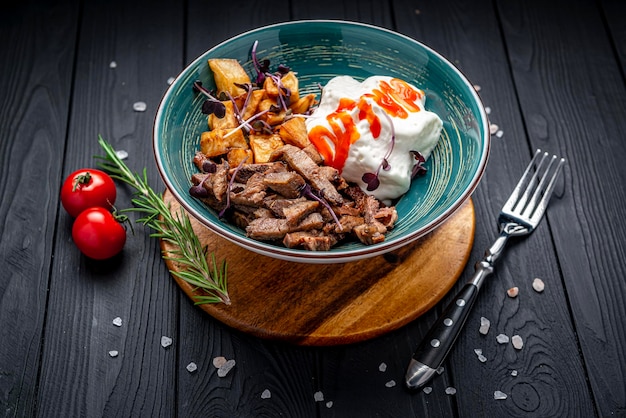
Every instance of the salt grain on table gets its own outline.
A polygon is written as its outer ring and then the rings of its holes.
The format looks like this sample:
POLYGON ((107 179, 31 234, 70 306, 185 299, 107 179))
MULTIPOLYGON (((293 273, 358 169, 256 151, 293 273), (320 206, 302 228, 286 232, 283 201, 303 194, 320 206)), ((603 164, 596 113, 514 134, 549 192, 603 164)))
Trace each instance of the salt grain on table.
POLYGON ((544 282, 540 279, 539 278, 535 278, 532 283, 532 286, 535 291, 539 292, 543 292, 545 287, 545 286, 544 282))
POLYGON ((169 77, 167 81, 167 84, 170 85, 174 82, 175 78, 173 77, 169 77))
POLYGON ((147 105, 146 103, 142 101, 138 101, 133 104, 133 110, 137 112, 143 112, 147 110, 147 105))
POLYGON ((436 372, 440 375, 444 372, 444 367, 442 366, 440 366, 437 370, 436 372))
POLYGON ((214 367, 218 369, 224 365, 227 361, 227 359, 226 358, 222 356, 218 356, 213 359, 213 363, 214 367))
POLYGON ((432 391, 432 387, 428 386, 427 386, 423 388, 423 392, 426 394, 430 394, 432 391))
POLYGON ((487 115, 491 114, 491 109, 488 105, 486 108, 485 106, 485 110, 486 114, 489 114, 487 115))
POLYGON ((261 394, 261 399, 270 399, 271 397, 271 393, 269 389, 265 389, 261 394))
POLYGON ((324 400, 324 396, 323 393, 324 392, 318 391, 314 393, 314 399, 316 402, 320 402, 324 400))
POLYGON ((496 338, 497 342, 501 344, 505 344, 509 342, 509 338, 507 335, 503 334, 499 334, 496 338))
POLYGON ((161 344, 163 348, 167 348, 168 347, 172 344, 172 340, 171 338, 166 336, 162 336, 161 339, 161 344))
POLYGON ((490 326, 490 322, 487 318, 483 317, 481 317, 480 320, 480 326, 479 331, 482 335, 486 335, 488 333, 490 326))
POLYGON ((117 65, 116 61, 111 61, 109 65, 109 68, 114 69, 118 66, 117 65))
POLYGON ((187 371, 191 373, 196 371, 197 370, 197 366, 195 362, 190 362, 186 367, 187 371))
POLYGON ((232 369, 235 366, 236 362, 234 359, 229 359, 231 360, 226 361, 222 366, 218 368, 217 373, 219 377, 225 377, 232 369))
POLYGON ((119 317, 115 317, 112 322, 114 326, 121 327, 122 325, 122 319, 119 317))
POLYGON ((379 371, 381 372, 385 372, 387 368, 386 362, 385 364, 384 362, 379 365, 379 371))
POLYGON ((497 389, 494 393, 494 399, 497 400, 502 400, 507 399, 508 395, 498 390, 497 389))
POLYGON ((118 150, 114 152, 119 159, 123 160, 127 158, 128 158, 128 152, 124 150, 118 150))
POLYGON ((332 401, 328 401, 326 404, 327 409, 328 408, 331 408, 333 406, 333 402, 332 401))
POLYGON ((519 288, 517 287, 513 287, 507 290, 507 295, 512 298, 513 298, 517 296, 519 292, 519 288))
POLYGON ((489 126, 491 136, 497 133, 499 129, 499 126, 497 124, 493 123, 489 126))
POLYGON ((456 394, 456 389, 453 387, 448 387, 445 389, 445 393, 449 395, 453 395, 456 394))
POLYGON ((396 385, 396 384, 395 380, 391 380, 387 382, 386 381, 385 386, 389 388, 397 386, 396 385))
POLYGON ((518 375, 518 371, 516 370, 512 370, 511 372, 511 376, 516 377, 518 375))
POLYGON ((502 138, 503 134, 504 134, 502 130, 498 130, 495 135, 498 138, 502 138))
POLYGON ((113 358, 118 356, 119 354, 119 352, 115 350, 110 350, 112 351, 108 351, 110 352, 108 353, 110 357, 114 357, 113 358))
POLYGON ((511 337, 511 341, 514 348, 518 350, 521 350, 523 346, 523 340, 521 336, 519 335, 513 335, 515 336, 511 337))

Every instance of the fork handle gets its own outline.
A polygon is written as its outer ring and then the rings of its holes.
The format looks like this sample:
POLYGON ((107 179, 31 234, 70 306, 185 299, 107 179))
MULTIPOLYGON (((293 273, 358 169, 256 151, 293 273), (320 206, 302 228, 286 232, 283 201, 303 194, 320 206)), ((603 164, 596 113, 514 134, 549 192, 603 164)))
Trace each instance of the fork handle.
POLYGON ((432 378, 447 356, 464 325, 485 279, 493 273, 496 260, 502 255, 508 239, 517 231, 513 228, 520 226, 513 223, 503 223, 500 229, 500 235, 493 244, 485 253, 484 258, 475 264, 475 272, 470 280, 449 304, 443 313, 432 326, 414 353, 410 361, 405 377, 406 386, 410 389, 420 388, 432 378))
POLYGON ((443 313, 432 326, 414 353, 409 363, 405 378, 407 387, 411 389, 420 388, 432 378, 447 356, 464 325, 475 302, 484 279, 494 271, 492 260, 488 255, 476 265, 476 270, 472 278, 448 305, 443 313))

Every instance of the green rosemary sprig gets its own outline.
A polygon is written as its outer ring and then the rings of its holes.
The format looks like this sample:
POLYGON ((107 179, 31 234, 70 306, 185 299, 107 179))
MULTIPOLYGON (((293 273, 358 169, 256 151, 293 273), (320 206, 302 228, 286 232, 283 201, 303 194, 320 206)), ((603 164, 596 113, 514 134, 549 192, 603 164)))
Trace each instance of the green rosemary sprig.
POLYGON ((223 260, 219 268, 214 255, 210 255, 211 260, 210 265, 208 260, 209 256, 207 247, 203 247, 193 230, 190 220, 181 207, 177 215, 172 214, 168 205, 164 202, 162 194, 155 193, 148 184, 145 167, 142 175, 132 172, 116 154, 112 146, 99 136, 98 142, 103 149, 106 155, 96 157, 101 161, 100 166, 109 173, 112 177, 129 185, 136 190, 135 196, 132 200, 134 207, 122 211, 135 211, 143 214, 143 218, 136 220, 156 231, 150 236, 159 238, 174 245, 177 249, 170 252, 169 256, 163 255, 164 259, 171 260, 183 268, 178 272, 170 270, 171 274, 204 291, 207 295, 195 296, 195 304, 216 303, 231 304, 227 289, 227 264, 223 260))

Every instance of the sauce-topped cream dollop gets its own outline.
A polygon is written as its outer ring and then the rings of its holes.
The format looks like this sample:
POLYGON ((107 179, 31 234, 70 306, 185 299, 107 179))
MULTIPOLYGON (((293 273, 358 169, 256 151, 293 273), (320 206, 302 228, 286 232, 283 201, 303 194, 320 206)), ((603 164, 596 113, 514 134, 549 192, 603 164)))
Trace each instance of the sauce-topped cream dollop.
POLYGON ((324 159, 324 163, 339 170, 346 180, 357 184, 367 193, 383 201, 395 200, 409 190, 413 168, 418 162, 413 151, 418 151, 427 160, 438 141, 442 128, 442 120, 434 113, 424 109, 425 95, 423 91, 400 79, 386 76, 372 76, 361 82, 349 76, 339 76, 330 80, 323 88, 319 106, 306 121, 309 137, 324 159), (368 184, 362 179, 365 173, 375 173, 380 184, 372 190, 367 190, 368 184))

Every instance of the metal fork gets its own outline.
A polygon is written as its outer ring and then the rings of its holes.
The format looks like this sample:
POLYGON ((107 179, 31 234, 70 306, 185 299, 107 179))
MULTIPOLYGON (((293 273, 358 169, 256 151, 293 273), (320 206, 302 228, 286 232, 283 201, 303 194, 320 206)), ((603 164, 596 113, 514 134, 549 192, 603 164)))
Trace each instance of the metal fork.
POLYGON ((502 209, 498 218, 501 233, 494 243, 485 253, 484 258, 475 265, 475 272, 472 278, 462 289, 431 328, 411 358, 405 377, 407 387, 411 389, 420 388, 431 379, 443 362, 464 325, 469 313, 486 278, 493 273, 495 263, 500 257, 510 237, 528 235, 536 228, 544 214, 558 177, 565 160, 554 155, 550 158, 548 153, 537 150, 516 187, 502 209))

